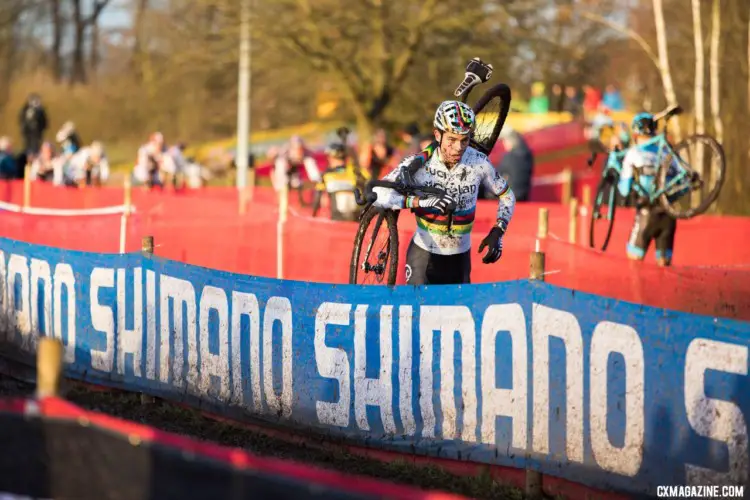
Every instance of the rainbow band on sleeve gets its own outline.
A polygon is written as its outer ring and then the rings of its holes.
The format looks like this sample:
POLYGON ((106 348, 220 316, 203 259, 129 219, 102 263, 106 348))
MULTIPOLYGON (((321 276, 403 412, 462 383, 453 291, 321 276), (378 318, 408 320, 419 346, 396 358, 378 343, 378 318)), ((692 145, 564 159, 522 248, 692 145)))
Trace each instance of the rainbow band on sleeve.
POLYGON ((437 141, 434 141, 428 145, 428 146, 418 153, 416 154, 416 158, 420 158, 422 162, 422 166, 424 166, 437 149, 438 145, 437 141))

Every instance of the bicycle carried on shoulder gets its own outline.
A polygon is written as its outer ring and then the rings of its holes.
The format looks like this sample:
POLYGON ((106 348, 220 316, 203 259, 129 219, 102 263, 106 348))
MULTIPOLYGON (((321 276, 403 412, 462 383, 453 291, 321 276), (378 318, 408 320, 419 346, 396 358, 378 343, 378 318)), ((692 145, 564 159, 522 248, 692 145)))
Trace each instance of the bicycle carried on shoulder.
MULTIPOLYGON (((437 186, 419 186, 413 180, 415 174, 428 158, 418 155, 398 181, 372 180, 365 185, 364 197, 358 189, 354 191, 356 202, 364 208, 361 213, 350 265, 350 284, 367 284, 371 280, 378 284, 395 285, 398 266, 398 250, 399 246, 397 221, 400 211, 389 210, 373 205, 377 200, 377 194, 372 191, 376 187, 389 188, 404 196, 437 195, 444 194, 445 190, 437 186)), ((470 146, 488 156, 494 147, 510 109, 511 95, 510 88, 505 84, 499 84, 488 89, 472 107, 477 117, 475 128, 470 141, 470 146)), ((464 79, 453 94, 465 104, 470 93, 476 86, 489 80, 492 74, 492 65, 483 63, 479 58, 473 58, 467 66, 464 79)), ((448 209, 448 230, 451 230, 454 207, 448 209)), ((434 151, 438 146, 437 141, 433 141, 427 149, 434 151)))
MULTIPOLYGON (((635 177, 631 193, 639 200, 650 205, 658 204, 673 218, 688 219, 705 212, 717 198, 723 184, 726 168, 723 148, 713 137, 703 134, 693 134, 673 147, 668 139, 668 121, 682 113, 682 107, 673 106, 654 116, 656 123, 664 122, 661 132, 640 146, 656 144, 658 149, 657 168, 655 175, 655 190, 649 190, 635 177), (714 184, 712 188, 704 189, 711 180, 714 184), (697 151, 697 158, 691 159, 693 150, 697 151), (694 194, 698 194, 698 200, 693 199, 694 194)), ((616 207, 621 199, 617 189, 623 161, 627 151, 616 149, 608 153, 597 189, 589 230, 589 246, 604 251, 608 246, 614 223, 616 207), (604 238, 597 242, 597 236, 604 238)), ((597 155, 596 151, 588 161, 588 167, 592 166, 597 155)))

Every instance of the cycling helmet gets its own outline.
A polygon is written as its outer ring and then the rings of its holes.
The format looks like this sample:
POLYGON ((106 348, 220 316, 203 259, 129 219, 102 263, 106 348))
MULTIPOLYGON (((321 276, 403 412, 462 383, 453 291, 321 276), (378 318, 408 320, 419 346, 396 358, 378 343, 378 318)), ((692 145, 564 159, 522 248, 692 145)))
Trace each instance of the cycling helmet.
POLYGON ((338 142, 330 144, 327 148, 325 152, 327 156, 332 157, 338 159, 342 159, 346 158, 346 148, 344 144, 338 142))
POLYGON ((652 136, 655 134, 656 126, 653 115, 646 112, 642 112, 635 115, 632 122, 631 127, 634 133, 641 135, 652 136))
POLYGON ((91 145, 90 146, 90 154, 94 157, 99 158, 101 159, 104 155, 104 147, 102 142, 98 141, 93 141, 91 145))
POLYGON ((467 105, 458 101, 452 100, 442 102, 436 112, 433 124, 435 128, 443 132, 449 132, 461 135, 468 135, 472 130, 476 120, 474 111, 467 105))

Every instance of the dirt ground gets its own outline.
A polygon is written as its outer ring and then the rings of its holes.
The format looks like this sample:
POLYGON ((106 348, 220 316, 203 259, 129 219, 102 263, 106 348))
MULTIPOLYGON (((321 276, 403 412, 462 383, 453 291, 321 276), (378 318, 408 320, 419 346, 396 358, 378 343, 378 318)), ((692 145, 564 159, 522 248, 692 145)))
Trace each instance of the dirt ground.
MULTIPOLYGON (((84 408, 152 426, 159 429, 190 436, 223 445, 242 448, 257 455, 286 459, 350 473, 363 475, 421 488, 444 491, 473 498, 486 499, 519 500, 525 497, 520 490, 499 484, 488 476, 462 477, 451 474, 435 467, 420 467, 401 462, 386 463, 349 454, 342 451, 326 450, 305 447, 226 423, 214 421, 194 411, 158 400, 151 405, 142 405, 138 395, 121 392, 108 392, 93 390, 81 385, 69 385, 65 395, 66 399, 84 408)), ((0 375, 0 396, 23 396, 32 394, 34 386, 0 375)))

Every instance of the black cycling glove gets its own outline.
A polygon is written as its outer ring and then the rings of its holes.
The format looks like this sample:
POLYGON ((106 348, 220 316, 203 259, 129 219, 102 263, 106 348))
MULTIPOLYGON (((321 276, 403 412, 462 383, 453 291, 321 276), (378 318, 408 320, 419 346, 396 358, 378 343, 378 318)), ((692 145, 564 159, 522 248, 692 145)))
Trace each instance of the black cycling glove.
POLYGON ((500 259, 502 252, 502 238, 504 234, 504 230, 496 225, 491 230, 487 236, 483 239, 478 249, 478 253, 482 253, 484 247, 489 247, 488 251, 482 259, 483 263, 488 264, 493 263, 500 259))
MULTIPOLYGON (((420 208, 432 208, 438 211, 439 215, 445 215, 447 212, 456 207, 456 201, 452 196, 446 193, 441 195, 430 195, 423 197, 419 197, 418 204, 420 208)), ((412 208, 415 196, 411 196, 406 199, 406 208, 412 208)))

